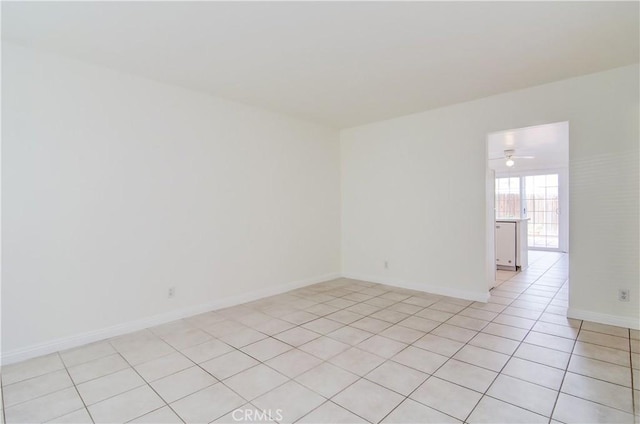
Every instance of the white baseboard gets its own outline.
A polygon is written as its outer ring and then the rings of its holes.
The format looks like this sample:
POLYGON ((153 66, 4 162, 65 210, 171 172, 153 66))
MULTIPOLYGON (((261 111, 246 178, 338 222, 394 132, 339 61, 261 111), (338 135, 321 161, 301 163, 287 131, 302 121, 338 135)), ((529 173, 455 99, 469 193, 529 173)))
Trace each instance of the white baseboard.
POLYGON ((296 281, 244 294, 227 297, 203 304, 192 306, 145 318, 72 336, 57 339, 2 353, 1 360, 2 365, 7 365, 40 356, 125 334, 206 312, 220 309, 245 303, 310 285, 332 280, 341 277, 341 273, 332 273, 296 281))
POLYGON ((465 290, 452 289, 448 287, 427 285, 411 282, 404 281, 397 279, 385 277, 358 275, 360 274, 343 273, 341 277, 388 285, 401 288, 416 290, 432 294, 442 295, 462 299, 476 301, 485 303, 489 300, 490 296, 488 291, 484 293, 465 290))
POLYGON ((640 330, 640 318, 636 317, 630 317, 607 314, 572 308, 569 308, 566 315, 571 318, 595 322, 597 323, 633 329, 640 330))

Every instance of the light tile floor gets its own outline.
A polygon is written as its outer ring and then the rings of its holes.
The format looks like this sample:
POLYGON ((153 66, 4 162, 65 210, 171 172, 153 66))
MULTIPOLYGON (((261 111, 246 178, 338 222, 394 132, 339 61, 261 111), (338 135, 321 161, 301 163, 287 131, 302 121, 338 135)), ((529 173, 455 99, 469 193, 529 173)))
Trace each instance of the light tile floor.
POLYGON ((486 304, 346 279, 318 284, 254 302, 185 319, 124 336, 4 367, 2 371, 2 419, 9 423, 30 422, 106 423, 125 422, 149 423, 270 422, 266 414, 279 423, 418 423, 435 422, 497 423, 502 422, 627 423, 640 422, 640 339, 638 331, 567 319, 567 256, 555 253, 531 252, 531 266, 522 273, 498 272, 499 283, 486 304))

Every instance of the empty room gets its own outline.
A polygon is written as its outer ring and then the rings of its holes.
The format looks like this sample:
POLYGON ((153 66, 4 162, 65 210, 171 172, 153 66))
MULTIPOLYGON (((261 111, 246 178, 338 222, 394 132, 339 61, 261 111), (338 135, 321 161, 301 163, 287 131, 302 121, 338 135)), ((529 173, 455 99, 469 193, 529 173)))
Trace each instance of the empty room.
POLYGON ((0 423, 640 423, 640 3, 636 1, 570 2, 204 2, 1 2, 1 50, 2 223, 0 423))

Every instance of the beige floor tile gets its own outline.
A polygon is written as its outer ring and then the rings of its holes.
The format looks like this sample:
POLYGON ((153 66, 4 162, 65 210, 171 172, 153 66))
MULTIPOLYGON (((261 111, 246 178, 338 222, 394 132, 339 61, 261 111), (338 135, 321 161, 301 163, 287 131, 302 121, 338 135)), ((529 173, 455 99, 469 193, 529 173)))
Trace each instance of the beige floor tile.
POLYGON ((74 388, 68 388, 10 407, 6 408, 4 412, 7 423, 31 423, 48 421, 80 409, 84 407, 81 399, 74 388))
POLYGON ((321 337, 299 347, 299 349, 322 359, 326 360, 350 348, 350 345, 333 339, 328 337, 321 337))
POLYGON ((246 346, 241 349, 243 352, 260 361, 266 361, 287 351, 292 349, 292 346, 288 344, 273 338, 267 338, 246 346))
POLYGON ((439 301, 429 306, 429 309, 437 310, 451 313, 456 314, 465 309, 466 306, 456 304, 444 301, 439 301))
POLYGON ((206 423, 211 422, 224 415, 243 405, 246 402, 238 395, 221 383, 219 383, 174 402, 171 406, 176 413, 187 423, 206 423))
POLYGON ((251 401, 253 399, 285 383, 289 379, 266 365, 260 364, 235 375, 224 381, 224 384, 247 400, 251 401))
POLYGON ((466 343, 479 333, 476 331, 450 325, 445 323, 431 331, 431 334, 447 338, 461 342, 466 343))
POLYGON ((463 387, 435 377, 431 377, 414 392, 411 394, 410 398, 439 411, 447 414, 463 421, 473 409, 482 396, 481 394, 463 387))
POLYGON ((518 423, 526 424, 541 423, 547 423, 549 419, 546 417, 501 401, 485 396, 481 400, 468 419, 467 422, 471 424, 484 424, 507 423, 513 424, 518 423))
POLYGON ((460 423, 460 421, 450 416, 410 399, 406 399, 383 420, 382 423, 406 424, 427 423, 460 423))
POLYGON ((619 337, 597 332, 589 331, 585 330, 581 330, 578 339, 580 341, 622 350, 629 351, 629 339, 627 338, 619 337))
POLYGON ((544 322, 538 322, 534 325, 533 330, 542 333, 549 334, 570 339, 576 339, 579 331, 579 329, 573 327, 544 322))
POLYGON ((410 346, 390 359, 394 361, 418 370, 430 374, 432 373, 447 361, 448 357, 410 346))
POLYGON ((441 368, 437 370, 434 376, 462 386, 482 393, 486 391, 498 374, 498 373, 473 365, 453 359, 449 359, 441 368))
POLYGON ((98 359, 68 368, 68 371, 76 385, 93 379, 105 376, 124 369, 130 368, 129 364, 124 360, 120 354, 114 354, 98 359))
POLYGON ((596 403, 569 395, 560 392, 553 415, 553 418, 561 422, 569 424, 600 423, 626 423, 630 424, 634 422, 634 415, 596 403))
POLYGON ((526 343, 522 343, 514 354, 514 356, 520 358, 561 369, 566 369, 571 355, 568 353, 560 351, 526 343))
POLYGON ((247 355, 241 352, 236 350, 223 355, 203 363, 201 365, 204 369, 220 380, 225 379, 246 369, 258 364, 259 362, 247 355))
POLYGON ((4 365, 2 368, 2 382, 3 386, 15 383, 20 381, 39 376, 55 371, 62 370, 64 366, 62 361, 57 353, 48 355, 9 365, 4 365))
POLYGON ((362 293, 352 293, 345 296, 343 296, 343 299, 351 300, 357 302, 362 302, 369 299, 373 297, 374 296, 364 294, 362 293))
POLYGON ((364 317, 363 315, 352 312, 345 310, 341 310, 328 315, 327 314, 326 318, 339 322, 346 325, 356 321, 364 317))
POLYGON ((170 403, 216 383, 217 380, 197 365, 192 367, 172 374, 150 383, 154 390, 168 403, 170 403))
POLYGON ((162 357, 175 352, 175 349, 163 341, 158 339, 153 339, 144 343, 138 347, 132 347, 128 349, 119 351, 126 361, 133 366, 141 364, 148 361, 162 357))
POLYGON ((170 407, 165 406, 156 410, 130 421, 130 423, 137 424, 179 424, 183 422, 173 411, 170 407))
POLYGON ((357 345, 358 348, 385 358, 390 358, 408 346, 408 345, 379 335, 375 335, 370 338, 357 345))
POLYGON ((294 327, 296 325, 289 322, 283 320, 277 319, 270 319, 270 320, 257 324, 253 328, 258 331, 271 336, 294 327))
POLYGON ((205 331, 215 337, 219 338, 239 332, 248 328, 240 323, 235 321, 229 320, 225 320, 223 321, 219 321, 208 325, 202 328, 205 331))
POLYGON ((251 344, 264 339, 268 336, 253 329, 248 328, 223 336, 220 340, 236 348, 240 348, 251 344))
POLYGON ((130 390, 145 384, 145 382, 133 369, 129 368, 109 375, 80 384, 76 387, 86 405, 91 405, 108 398, 130 390))
POLYGON ((385 361, 385 359, 363 350, 354 347, 347 350, 330 359, 329 362, 346 370, 360 376, 363 376, 385 361))
POLYGON ((105 400, 94 405, 89 406, 89 411, 91 415, 96 423, 105 423, 124 422, 144 415, 164 405, 164 403, 158 396, 149 386, 146 385, 105 400))
POLYGON ((591 331, 626 338, 628 338, 630 334, 628 328, 619 327, 592 322, 588 321, 584 321, 582 326, 582 330, 591 331))
POLYGON ((380 297, 376 297, 363 302, 363 303, 381 307, 385 308, 397 302, 393 300, 380 297))
POLYGON ((477 302, 475 302, 470 305, 471 308, 476 309, 488 311, 498 313, 498 314, 503 311, 506 307, 507 306, 497 304, 487 303, 477 302))
POLYGON ((246 423, 244 424, 269 423, 275 423, 274 419, 280 419, 280 411, 276 410, 262 410, 249 403, 248 403, 237 408, 212 422, 214 423, 227 424, 246 423))
POLYGON ((631 373, 629 372, 629 368, 597 360, 574 355, 571 359, 569 364, 568 371, 606 381, 616 384, 622 385, 627 387, 631 387, 631 373))
POLYGON ((630 388, 614 384, 569 372, 565 376, 561 391, 570 395, 598 403, 630 413, 633 413, 633 406, 632 391, 630 388))
POLYGON ((315 339, 321 336, 321 335, 313 331, 300 327, 296 327, 277 334, 273 336, 275 338, 283 342, 296 347, 315 339))
POLYGON ((208 341, 212 339, 212 336, 210 334, 195 328, 182 332, 168 335, 162 339, 176 349, 180 350, 188 348, 208 341))
POLYGON ((3 407, 6 408, 48 394, 73 386, 73 383, 65 369, 35 377, 2 387, 3 401, 3 407))
POLYGON ((386 321, 370 317, 366 317, 361 319, 350 324, 350 326, 376 334, 391 326, 393 324, 386 321))
POLYGON ((478 333, 473 339, 469 341, 469 344, 474 346, 483 348, 504 354, 512 355, 519 346, 520 342, 511 339, 484 333, 478 333))
POLYGON ((417 347, 449 357, 454 355, 458 350, 464 346, 464 343, 431 334, 427 334, 412 344, 417 347))
POLYGON ((503 374, 546 387, 555 390, 559 390, 564 376, 564 371, 559 369, 514 357, 509 360, 509 361, 502 371, 503 374))
POLYGON ((346 326, 327 334, 327 336, 338 341, 352 345, 356 345, 367 339, 373 335, 372 333, 363 330, 348 326, 346 326))
POLYGON ((219 340, 215 339, 183 350, 181 352, 192 361, 199 364, 234 350, 234 348, 219 340))
MULTIPOLYGON (((631 360, 632 368, 635 369, 640 369, 640 354, 638 353, 633 353, 632 351, 631 356, 631 360)), ((640 382, 638 382, 639 384, 639 388, 640 386, 640 382)))
POLYGON ((575 328, 580 328, 582 321, 580 320, 572 319, 565 316, 558 315, 554 314, 544 313, 540 316, 539 321, 545 322, 572 327, 575 328))
POLYGON ((557 391, 505 375, 499 375, 487 392, 487 395, 506 402, 548 417, 551 415, 555 401, 558 395, 557 391))
POLYGON ((378 422, 403 401, 404 397, 383 387, 369 381, 363 379, 358 381, 334 397, 332 400, 339 405, 372 422, 378 422))
POLYGON ((304 324, 302 327, 320 334, 325 335, 340 328, 344 326, 342 323, 325 318, 320 318, 304 324))
POLYGON ((524 341, 524 342, 565 352, 570 353, 572 352, 575 341, 573 340, 548 334, 531 331, 527 336, 524 341))
POLYGON ((324 398, 301 385, 293 381, 289 382, 261 396, 252 403, 263 410, 274 410, 281 409, 283 419, 277 421, 281 423, 293 423, 298 419, 305 415, 325 402, 324 398))
POLYGON ((299 311, 280 317, 281 319, 297 325, 300 325, 318 318, 318 316, 308 312, 302 311, 299 311))
POLYGON ((148 382, 150 382, 185 369, 192 367, 195 364, 181 353, 177 352, 172 354, 156 359, 134 367, 139 374, 148 382))
POLYGON ((429 375, 392 361, 386 361, 365 376, 365 378, 382 386, 404 395, 407 396, 428 378, 429 375))
POLYGON ((101 358, 116 353, 116 352, 109 342, 105 341, 102 341, 94 343, 63 351, 60 352, 60 356, 67 367, 71 367, 101 358))
POLYGON ((493 323, 496 323, 515 327, 527 330, 529 330, 535 325, 536 321, 531 319, 523 318, 505 314, 501 314, 493 320, 493 323))
POLYGON ((510 339, 517 341, 522 341, 528 333, 528 330, 511 326, 500 324, 495 323, 491 323, 481 330, 483 331, 481 332, 497 336, 510 339))
POLYGON ((496 352, 470 345, 465 346, 452 357, 455 359, 488 369, 494 371, 499 372, 509 359, 509 356, 496 352))
POLYGON ((484 321, 491 321, 497 317, 498 313, 486 310, 482 310, 474 308, 466 308, 459 313, 459 315, 484 321))
POLYGON ((328 401, 323 404, 296 422, 302 424, 334 423, 337 424, 357 424, 361 423, 365 424, 369 422, 360 417, 330 401, 328 401))
MULTIPOLYGON (((513 306, 509 306, 501 313, 503 314, 510 315, 522 318, 530 319, 534 320, 538 319, 541 314, 541 310, 537 310, 527 309, 519 307, 513 306)), ((511 305, 512 305, 516 302, 514 301, 511 305)))
POLYGON ((273 358, 266 362, 267 365, 290 378, 293 378, 320 364, 322 360, 312 355, 297 349, 293 349, 273 358))
POLYGON ((594 344, 577 341, 573 350, 573 354, 612 363, 619 365, 628 367, 630 360, 629 352, 594 344))
POLYGON ((371 314, 371 317, 392 323, 393 324, 397 323, 401 321, 409 316, 409 314, 404 313, 388 309, 383 309, 371 314))
POLYGON ((487 321, 460 315, 455 315, 446 322, 447 324, 469 329, 471 330, 480 331, 490 323, 487 321))
POLYGON ((389 310, 391 310, 411 315, 416 313, 424 309, 424 307, 416 305, 406 303, 402 302, 399 302, 388 307, 389 310))
POLYGON ((336 366, 325 362, 295 378, 296 381, 303 385, 327 398, 330 398, 360 378, 356 375, 336 366))
POLYGON ((379 333, 382 336, 388 337, 388 338, 409 344, 414 342, 425 335, 425 333, 421 331, 416 330, 406 327, 398 325, 394 325, 379 333))
POLYGON ((416 312, 416 316, 439 322, 444 322, 454 316, 454 314, 447 312, 427 308, 417 313, 416 312))
POLYGON ((86 408, 82 407, 84 408, 69 413, 63 416, 57 417, 50 421, 46 421, 48 423, 64 424, 62 423, 70 424, 85 424, 93 422, 86 408))
POLYGON ((382 308, 380 307, 371 305, 364 303, 360 303, 347 308, 346 310, 365 316, 371 315, 372 314, 380 310, 382 308))

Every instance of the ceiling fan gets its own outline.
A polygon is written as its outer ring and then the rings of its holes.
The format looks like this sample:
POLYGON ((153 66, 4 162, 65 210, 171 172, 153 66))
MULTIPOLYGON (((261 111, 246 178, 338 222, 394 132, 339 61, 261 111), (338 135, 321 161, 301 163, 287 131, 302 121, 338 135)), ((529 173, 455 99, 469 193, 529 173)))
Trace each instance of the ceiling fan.
POLYGON ((508 150, 504 150, 504 155, 503 157, 499 157, 489 158, 489 160, 499 160, 506 159, 505 165, 508 167, 512 167, 515 163, 513 159, 533 159, 536 157, 534 156, 519 156, 515 155, 515 150, 511 149, 506 149, 508 150))

